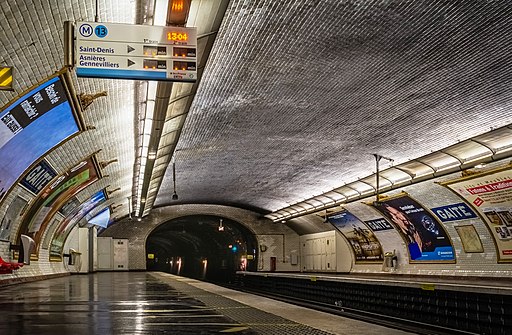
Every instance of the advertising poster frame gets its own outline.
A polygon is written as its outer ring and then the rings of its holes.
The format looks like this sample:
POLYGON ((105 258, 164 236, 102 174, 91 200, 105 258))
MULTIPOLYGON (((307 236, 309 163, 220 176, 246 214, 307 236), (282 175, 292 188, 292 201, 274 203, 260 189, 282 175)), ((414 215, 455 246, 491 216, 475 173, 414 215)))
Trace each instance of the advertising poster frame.
MULTIPOLYGON (((7 176, 1 177, 4 181, 0 183, 0 205, 6 199, 8 194, 17 186, 24 176, 40 162, 48 154, 82 132, 85 128, 80 102, 76 96, 68 70, 64 68, 27 89, 8 102, 5 106, 0 108, 0 127, 0 138, 2 142, 0 149, 5 148, 7 157, 1 158, 7 165, 3 167, 4 172, 8 171, 7 176), (66 122, 73 122, 74 127, 69 134, 64 134, 51 144, 44 145, 45 141, 37 140, 37 136, 48 132, 50 117, 64 109, 68 113, 68 105, 72 120, 66 122), (23 160, 12 159, 12 155, 19 155, 21 146, 33 148, 33 156, 25 155, 23 160), (65 99, 60 102, 59 92, 65 94, 65 99), (37 124, 41 129, 37 132, 32 129, 37 124), (30 143, 37 143, 37 145, 30 145, 30 143)), ((62 132, 66 128, 57 128, 62 132)), ((0 172, 3 166, 0 165, 0 172)))
POLYGON ((66 239, 73 228, 95 208, 106 201, 108 200, 106 189, 101 189, 92 195, 78 206, 62 220, 53 235, 49 247, 49 251, 50 261, 61 261, 62 259, 63 249, 66 239))
POLYGON ((507 165, 479 173, 474 173, 451 180, 438 183, 447 188, 466 202, 477 214, 489 232, 492 237, 495 247, 498 263, 512 263, 512 164, 507 165))
POLYGON ((356 264, 363 263, 374 263, 381 264, 384 258, 384 254, 382 245, 373 231, 368 225, 346 209, 327 216, 327 221, 332 225, 344 236, 352 250, 356 264))
POLYGON ((22 233, 32 237, 36 244, 36 250, 33 252, 38 255, 40 248, 43 234, 55 215, 61 208, 65 204, 76 194, 97 181, 102 178, 101 172, 94 154, 87 157, 67 171, 59 176, 56 180, 46 186, 32 202, 30 207, 23 217, 22 224, 18 232, 18 241, 22 233))
POLYGON ((393 225, 407 246, 409 257, 409 263, 456 263, 456 254, 450 236, 442 224, 430 210, 414 199, 407 192, 402 192, 394 196, 386 197, 382 197, 378 203, 369 204, 393 225))

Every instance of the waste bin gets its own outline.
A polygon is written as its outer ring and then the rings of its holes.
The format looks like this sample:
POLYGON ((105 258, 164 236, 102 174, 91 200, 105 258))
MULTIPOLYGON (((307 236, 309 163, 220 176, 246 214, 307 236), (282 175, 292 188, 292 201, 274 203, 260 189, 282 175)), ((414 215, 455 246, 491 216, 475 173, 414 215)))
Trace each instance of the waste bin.
POLYGON ((391 270, 396 268, 397 257, 395 251, 395 250, 391 252, 385 252, 384 257, 383 266, 382 270, 385 271, 391 271, 391 270))

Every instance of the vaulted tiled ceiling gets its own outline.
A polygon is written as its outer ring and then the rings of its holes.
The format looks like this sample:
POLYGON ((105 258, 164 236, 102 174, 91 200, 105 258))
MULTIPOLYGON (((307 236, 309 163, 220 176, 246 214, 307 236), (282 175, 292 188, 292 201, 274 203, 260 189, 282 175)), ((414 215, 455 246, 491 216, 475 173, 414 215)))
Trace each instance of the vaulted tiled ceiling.
MULTIPOLYGON (((512 7, 508 1, 316 1, 283 1, 231 1, 223 22, 205 74, 187 119, 176 153, 177 185, 180 202, 219 202, 273 211, 375 173, 374 153, 393 158, 396 165, 512 122, 512 7)), ((172 183, 171 174, 167 172, 156 205, 171 205, 172 183)))
MULTIPOLYGON (((392 158, 400 164, 512 122, 512 6, 506 1, 437 1, 231 0, 219 30, 209 59, 174 152, 178 200, 172 200, 173 186, 171 165, 167 168, 155 202, 156 206, 184 203, 207 203, 230 204, 266 212, 277 210, 374 173, 374 152, 392 158)), ((105 179, 87 189, 83 198, 101 188, 121 189, 112 194, 110 204, 122 204, 113 215, 120 217, 128 214, 127 198, 133 194, 137 117, 136 91, 141 87, 137 81, 73 78, 78 93, 108 92, 108 96, 97 99, 83 114, 86 123, 95 127, 61 146, 49 155, 49 160, 61 173, 98 149, 99 161, 119 160, 104 168, 105 179)), ((18 0, 1 2, 0 11, 0 63, 15 66, 15 92, 0 92, 0 106, 63 66, 63 20, 94 20, 94 1, 18 0)), ((100 21, 142 24, 152 16, 152 1, 99 1, 100 21)), ((191 0, 204 5, 217 0, 191 0)))

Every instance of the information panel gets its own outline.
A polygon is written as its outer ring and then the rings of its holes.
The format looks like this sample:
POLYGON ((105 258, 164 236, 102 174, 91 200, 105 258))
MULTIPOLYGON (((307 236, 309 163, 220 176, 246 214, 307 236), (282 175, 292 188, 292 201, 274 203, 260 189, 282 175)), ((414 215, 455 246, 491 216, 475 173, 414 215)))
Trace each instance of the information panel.
POLYGON ((77 76, 107 78, 146 80, 173 81, 195 82, 197 78, 197 29, 193 27, 177 27, 87 22, 77 22, 75 34, 76 38, 76 69, 77 76))

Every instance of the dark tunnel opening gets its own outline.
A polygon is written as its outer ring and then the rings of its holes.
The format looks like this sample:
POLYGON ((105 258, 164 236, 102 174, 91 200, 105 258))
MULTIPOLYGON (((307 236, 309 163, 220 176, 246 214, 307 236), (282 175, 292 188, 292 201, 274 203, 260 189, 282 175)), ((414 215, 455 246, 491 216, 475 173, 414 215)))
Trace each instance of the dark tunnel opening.
POLYGON ((221 284, 227 284, 232 283, 236 276, 236 270, 257 271, 257 241, 255 235, 243 225, 235 221, 216 216, 194 215, 174 219, 162 224, 150 233, 146 242, 146 267, 148 271, 160 271, 221 284))

